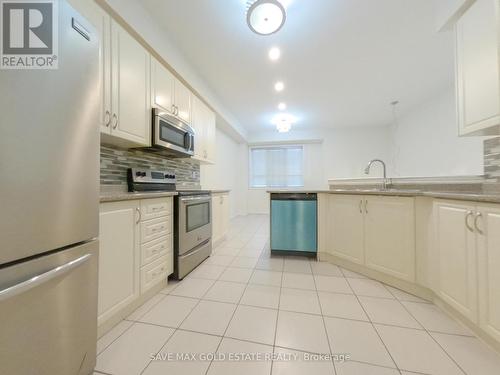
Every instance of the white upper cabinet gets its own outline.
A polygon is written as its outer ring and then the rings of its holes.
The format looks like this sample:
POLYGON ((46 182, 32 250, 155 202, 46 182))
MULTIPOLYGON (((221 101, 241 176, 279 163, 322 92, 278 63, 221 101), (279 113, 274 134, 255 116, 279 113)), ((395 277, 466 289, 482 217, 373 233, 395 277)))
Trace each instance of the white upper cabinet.
POLYGON ((473 225, 474 206, 457 203, 437 202, 434 206, 436 222, 435 247, 438 265, 438 281, 437 292, 442 299, 473 322, 477 322, 477 281, 475 236, 473 225))
POLYGON ((213 163, 215 159, 216 125, 216 118, 215 113, 198 98, 193 95, 193 124, 192 124, 195 131, 195 159, 205 163, 213 163))
POLYGON ((460 135, 500 135, 500 100, 499 45, 500 39, 499 4, 498 0, 476 0, 456 23, 456 70, 457 104, 460 135))
POLYGON ((175 79, 174 75, 152 56, 151 61, 151 100, 153 107, 159 108, 165 111, 167 111, 173 114, 175 112, 174 107, 174 89, 175 79))
POLYGON ((141 45, 116 22, 111 21, 111 43, 112 51, 111 55, 112 65, 112 106, 113 112, 111 126, 112 135, 131 142, 140 146, 150 146, 151 140, 150 83, 150 55, 141 45))
POLYGON ((190 90, 182 83, 176 78, 174 88, 175 100, 176 114, 179 118, 188 124, 191 124, 191 99, 192 95, 190 90))
POLYGON ((151 59, 151 101, 153 106, 168 112, 177 117, 190 126, 192 122, 192 105, 191 100, 192 94, 190 90, 181 82, 161 63, 153 57, 151 59))
POLYGON ((415 282, 415 214, 414 199, 405 197, 384 197, 365 197, 365 262, 368 267, 407 281, 415 282))

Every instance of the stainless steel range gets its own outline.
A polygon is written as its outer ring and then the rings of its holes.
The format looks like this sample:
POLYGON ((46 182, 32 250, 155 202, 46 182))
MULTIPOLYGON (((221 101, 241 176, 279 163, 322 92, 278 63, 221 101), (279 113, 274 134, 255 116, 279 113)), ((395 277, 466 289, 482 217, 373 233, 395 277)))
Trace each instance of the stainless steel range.
POLYGON ((175 215, 174 228, 174 277, 181 280, 211 254, 212 250, 212 229, 211 196, 210 192, 206 191, 180 191, 174 202, 174 209, 175 215))
POLYGON ((177 191, 178 195, 174 199, 174 271, 173 278, 182 279, 199 265, 204 260, 212 254, 212 218, 211 195, 210 191, 194 190, 176 190, 176 179, 175 174, 167 171, 155 171, 135 168, 128 170, 128 181, 129 191, 159 191, 177 191))

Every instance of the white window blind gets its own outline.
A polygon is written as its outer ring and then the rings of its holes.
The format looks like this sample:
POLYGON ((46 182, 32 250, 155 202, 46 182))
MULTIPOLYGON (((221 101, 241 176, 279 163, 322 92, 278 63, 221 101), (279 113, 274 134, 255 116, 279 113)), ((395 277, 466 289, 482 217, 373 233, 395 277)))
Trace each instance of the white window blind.
POLYGON ((250 187, 300 187, 304 186, 303 168, 303 146, 273 146, 271 147, 254 147, 250 148, 250 187))

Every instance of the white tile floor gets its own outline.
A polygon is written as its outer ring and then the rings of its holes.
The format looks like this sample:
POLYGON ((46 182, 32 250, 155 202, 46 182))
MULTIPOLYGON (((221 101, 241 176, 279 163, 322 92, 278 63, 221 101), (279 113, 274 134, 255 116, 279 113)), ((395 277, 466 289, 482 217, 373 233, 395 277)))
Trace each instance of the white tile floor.
POLYGON ((438 308, 414 296, 330 264, 295 258, 270 257, 268 246, 269 228, 267 215, 253 215, 232 221, 227 240, 215 250, 213 255, 181 282, 173 283, 134 312, 99 341, 96 374, 127 375, 177 374, 190 375, 236 374, 240 375, 283 374, 391 375, 395 374, 468 375, 500 375, 500 357, 474 336, 461 324, 450 318, 438 308), (349 355, 351 360, 344 361, 328 358, 328 354, 349 355), (176 352, 184 357, 175 360, 176 352))

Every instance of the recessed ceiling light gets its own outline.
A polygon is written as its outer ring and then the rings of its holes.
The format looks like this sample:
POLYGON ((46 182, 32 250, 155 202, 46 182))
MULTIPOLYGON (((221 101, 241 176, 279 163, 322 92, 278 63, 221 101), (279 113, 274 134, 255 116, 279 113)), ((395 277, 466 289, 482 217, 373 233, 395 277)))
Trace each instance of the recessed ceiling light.
POLYGON ((286 109, 287 108, 286 104, 282 102, 283 103, 279 103, 278 108, 278 109, 282 111, 286 109))
POLYGON ((279 59, 281 55, 281 52, 279 48, 275 47, 274 47, 270 49, 268 55, 270 60, 275 61, 279 59))
POLYGON ((275 83, 274 87, 276 91, 280 92, 284 90, 284 83, 281 81, 279 81, 275 83))
POLYGON ((252 31, 260 35, 269 35, 275 33, 282 27, 285 22, 286 16, 286 11, 282 4, 276 0, 257 0, 249 7, 247 15, 247 21, 248 25, 252 31))

